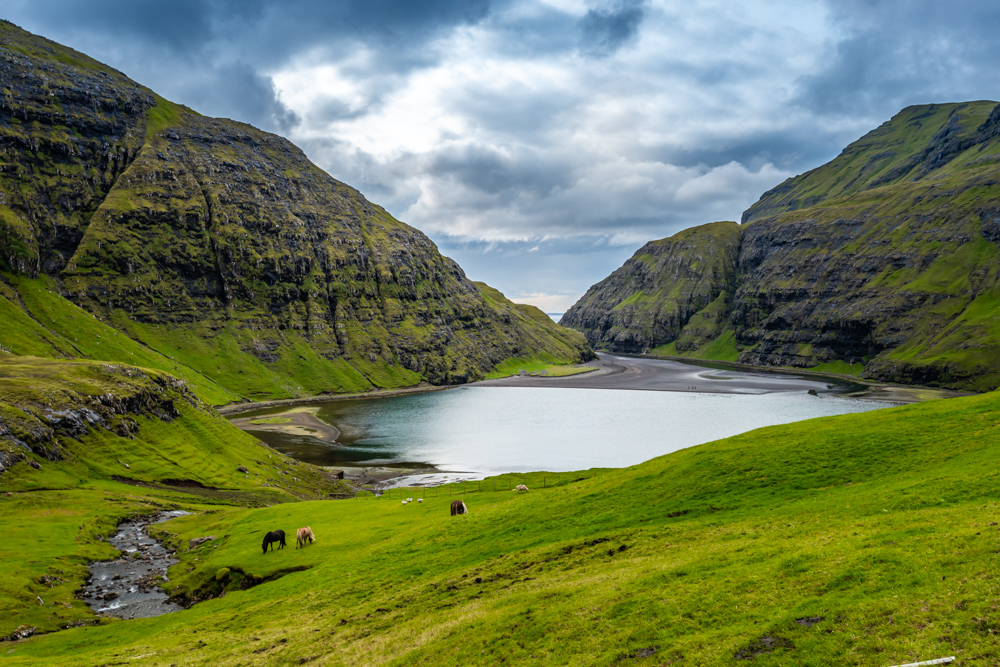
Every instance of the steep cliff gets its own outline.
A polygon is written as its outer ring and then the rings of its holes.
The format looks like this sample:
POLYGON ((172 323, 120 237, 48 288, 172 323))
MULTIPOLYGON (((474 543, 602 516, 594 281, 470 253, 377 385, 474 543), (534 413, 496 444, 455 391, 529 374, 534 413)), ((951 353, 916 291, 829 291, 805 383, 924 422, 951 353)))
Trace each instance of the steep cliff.
POLYGON ((836 159, 769 192, 743 216, 747 223, 739 263, 740 281, 732 318, 744 362, 807 366, 835 359, 864 364, 866 377, 982 389, 1000 386, 1000 344, 994 319, 1000 312, 1000 186, 1000 108, 994 101, 910 107, 847 148, 836 159))
MULTIPOLYGON (((208 118, 162 99, 116 71, 71 50, 0 21, 0 94, 0 259, 12 297, 1 303, 8 309, 27 305, 19 276, 48 279, 46 286, 161 356, 161 366, 203 376, 197 386, 215 385, 214 398, 277 397, 409 385, 421 382, 456 383, 478 378, 506 358, 544 354, 572 363, 591 354, 581 336, 554 337, 507 304, 491 302, 424 234, 398 221, 350 187, 331 178, 287 140, 234 121, 208 118)), ((72 326, 57 318, 45 325, 65 339, 72 335, 72 326)), ((7 337, 0 345, 17 354, 25 341, 7 337)))
POLYGON ((729 314, 729 305, 735 286, 735 269, 741 234, 741 227, 733 222, 717 222, 684 230, 668 238, 650 242, 641 248, 621 267, 604 280, 590 288, 584 296, 565 313, 560 323, 583 332, 591 346, 620 352, 643 352, 662 344, 677 340, 679 348, 690 352, 721 335, 729 314), (692 317, 699 313, 704 314, 692 323, 692 317))
MULTIPOLYGON (((831 162, 767 191, 744 215, 731 302, 723 332, 715 342, 723 357, 761 365, 847 368, 848 364, 868 378, 985 390, 1000 386, 1000 338, 996 323, 1000 306, 1000 108, 995 101, 909 107, 851 145, 831 162)), ((677 354, 691 354, 674 328, 664 328, 662 336, 649 337, 644 323, 616 333, 617 340, 641 339, 646 345, 677 354)), ((692 289, 709 275, 665 274, 665 291, 692 289)), ((591 322, 614 317, 621 301, 610 297, 589 305, 591 322)), ((568 318, 565 322, 585 331, 588 324, 568 318)))

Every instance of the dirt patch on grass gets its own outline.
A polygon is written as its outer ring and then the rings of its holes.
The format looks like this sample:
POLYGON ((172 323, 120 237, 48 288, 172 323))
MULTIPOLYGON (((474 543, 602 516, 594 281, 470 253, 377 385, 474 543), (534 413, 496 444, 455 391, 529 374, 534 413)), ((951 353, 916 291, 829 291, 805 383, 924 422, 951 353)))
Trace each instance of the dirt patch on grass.
POLYGON ((777 636, 764 636, 738 651, 734 654, 734 659, 745 660, 751 659, 757 656, 769 653, 780 648, 794 648, 794 644, 788 639, 777 636))

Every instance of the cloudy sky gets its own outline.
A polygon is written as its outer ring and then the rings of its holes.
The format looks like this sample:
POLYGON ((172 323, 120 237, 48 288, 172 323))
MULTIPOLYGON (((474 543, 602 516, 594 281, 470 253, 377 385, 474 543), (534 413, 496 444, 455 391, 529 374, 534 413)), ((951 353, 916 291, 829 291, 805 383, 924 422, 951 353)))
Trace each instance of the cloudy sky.
POLYGON ((909 104, 1000 98, 999 4, 990 1, 870 0, 285 0, 4 0, 1 17, 107 62, 166 97, 208 114, 242 120, 291 138, 323 169, 430 236, 475 279, 487 281, 515 299, 560 313, 646 242, 704 222, 734 218, 773 185, 833 158, 847 144, 909 104))

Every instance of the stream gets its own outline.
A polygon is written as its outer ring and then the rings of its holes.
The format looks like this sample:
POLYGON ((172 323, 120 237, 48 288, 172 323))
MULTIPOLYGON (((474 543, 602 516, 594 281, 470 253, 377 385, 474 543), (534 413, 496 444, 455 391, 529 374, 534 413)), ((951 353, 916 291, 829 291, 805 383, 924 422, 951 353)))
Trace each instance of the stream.
POLYGON ((179 606, 169 601, 167 596, 159 586, 159 582, 167 580, 167 568, 178 562, 166 548, 146 532, 146 525, 161 523, 188 513, 183 511, 166 511, 150 517, 142 517, 123 522, 107 542, 123 553, 113 560, 92 562, 89 566, 92 574, 84 589, 84 599, 95 613, 127 619, 152 617, 179 610, 179 606))

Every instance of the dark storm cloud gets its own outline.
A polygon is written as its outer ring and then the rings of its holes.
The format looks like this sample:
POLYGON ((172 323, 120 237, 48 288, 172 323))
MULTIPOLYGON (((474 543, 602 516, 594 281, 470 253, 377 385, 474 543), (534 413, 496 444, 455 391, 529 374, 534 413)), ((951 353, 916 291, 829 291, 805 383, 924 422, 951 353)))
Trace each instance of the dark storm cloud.
MULTIPOLYGON (((490 0, 289 0, 278 3, 265 0, 177 0, 155 3, 117 0, 14 0, 4 16, 28 29, 74 47, 112 65, 169 98, 177 100, 211 115, 232 117, 274 131, 287 132, 299 118, 276 97, 272 80, 260 72, 273 69, 310 50, 334 59, 352 54, 362 45, 372 49, 373 59, 353 75, 378 81, 384 88, 394 84, 385 77, 390 73, 402 74, 437 63, 437 54, 425 47, 428 41, 457 26, 481 22, 490 12, 490 0)), ((341 101, 331 100, 325 117, 349 116, 360 111, 346 109, 341 101)), ((374 94, 364 107, 377 106, 380 95, 374 94)))
POLYGON ((196 83, 190 84, 187 98, 196 97, 202 101, 201 107, 210 106, 217 110, 216 115, 237 117, 257 126, 277 129, 282 132, 287 132, 302 121, 298 115, 279 100, 271 78, 260 74, 250 65, 241 62, 224 65, 213 69, 200 85, 196 83))
POLYGON ((581 37, 581 51, 589 55, 604 56, 612 54, 635 37, 643 20, 644 14, 643 8, 644 0, 620 0, 610 7, 590 9, 579 22, 581 37))
POLYGON ((815 127, 796 127, 761 131, 749 136, 735 132, 730 135, 716 135, 711 140, 684 146, 671 145, 650 146, 643 156, 649 159, 684 167, 706 166, 717 167, 734 162, 745 165, 754 171, 767 164, 773 165, 779 169, 796 171, 817 164, 830 157, 830 152, 840 150, 843 139, 837 132, 824 131, 815 127))
POLYGON ((251 38, 251 43, 242 45, 260 56, 281 59, 290 54, 331 39, 356 38, 392 40, 397 47, 422 42, 439 30, 480 21, 489 14, 490 0, 287 0, 277 3, 260 0, 175 0, 155 3, 132 0, 33 0, 15 4, 14 14, 60 31, 106 34, 117 40, 141 40, 176 50, 204 49, 222 40, 251 38))
POLYGON ((799 103, 820 114, 848 115, 869 114, 884 117, 909 104, 957 101, 979 98, 984 90, 996 90, 1000 79, 1000 52, 996 36, 1000 27, 1000 5, 990 0, 960 0, 944 3, 932 0, 839 0, 829 3, 830 17, 840 36, 830 41, 821 69, 800 79, 799 103))
POLYGON ((521 196, 526 193, 542 196, 557 187, 567 187, 572 185, 572 166, 565 164, 558 164, 552 159, 547 160, 533 151, 515 156, 492 148, 480 146, 471 146, 455 149, 448 149, 438 152, 430 161, 427 171, 432 174, 454 179, 467 187, 489 194, 509 193, 515 196, 521 196))

